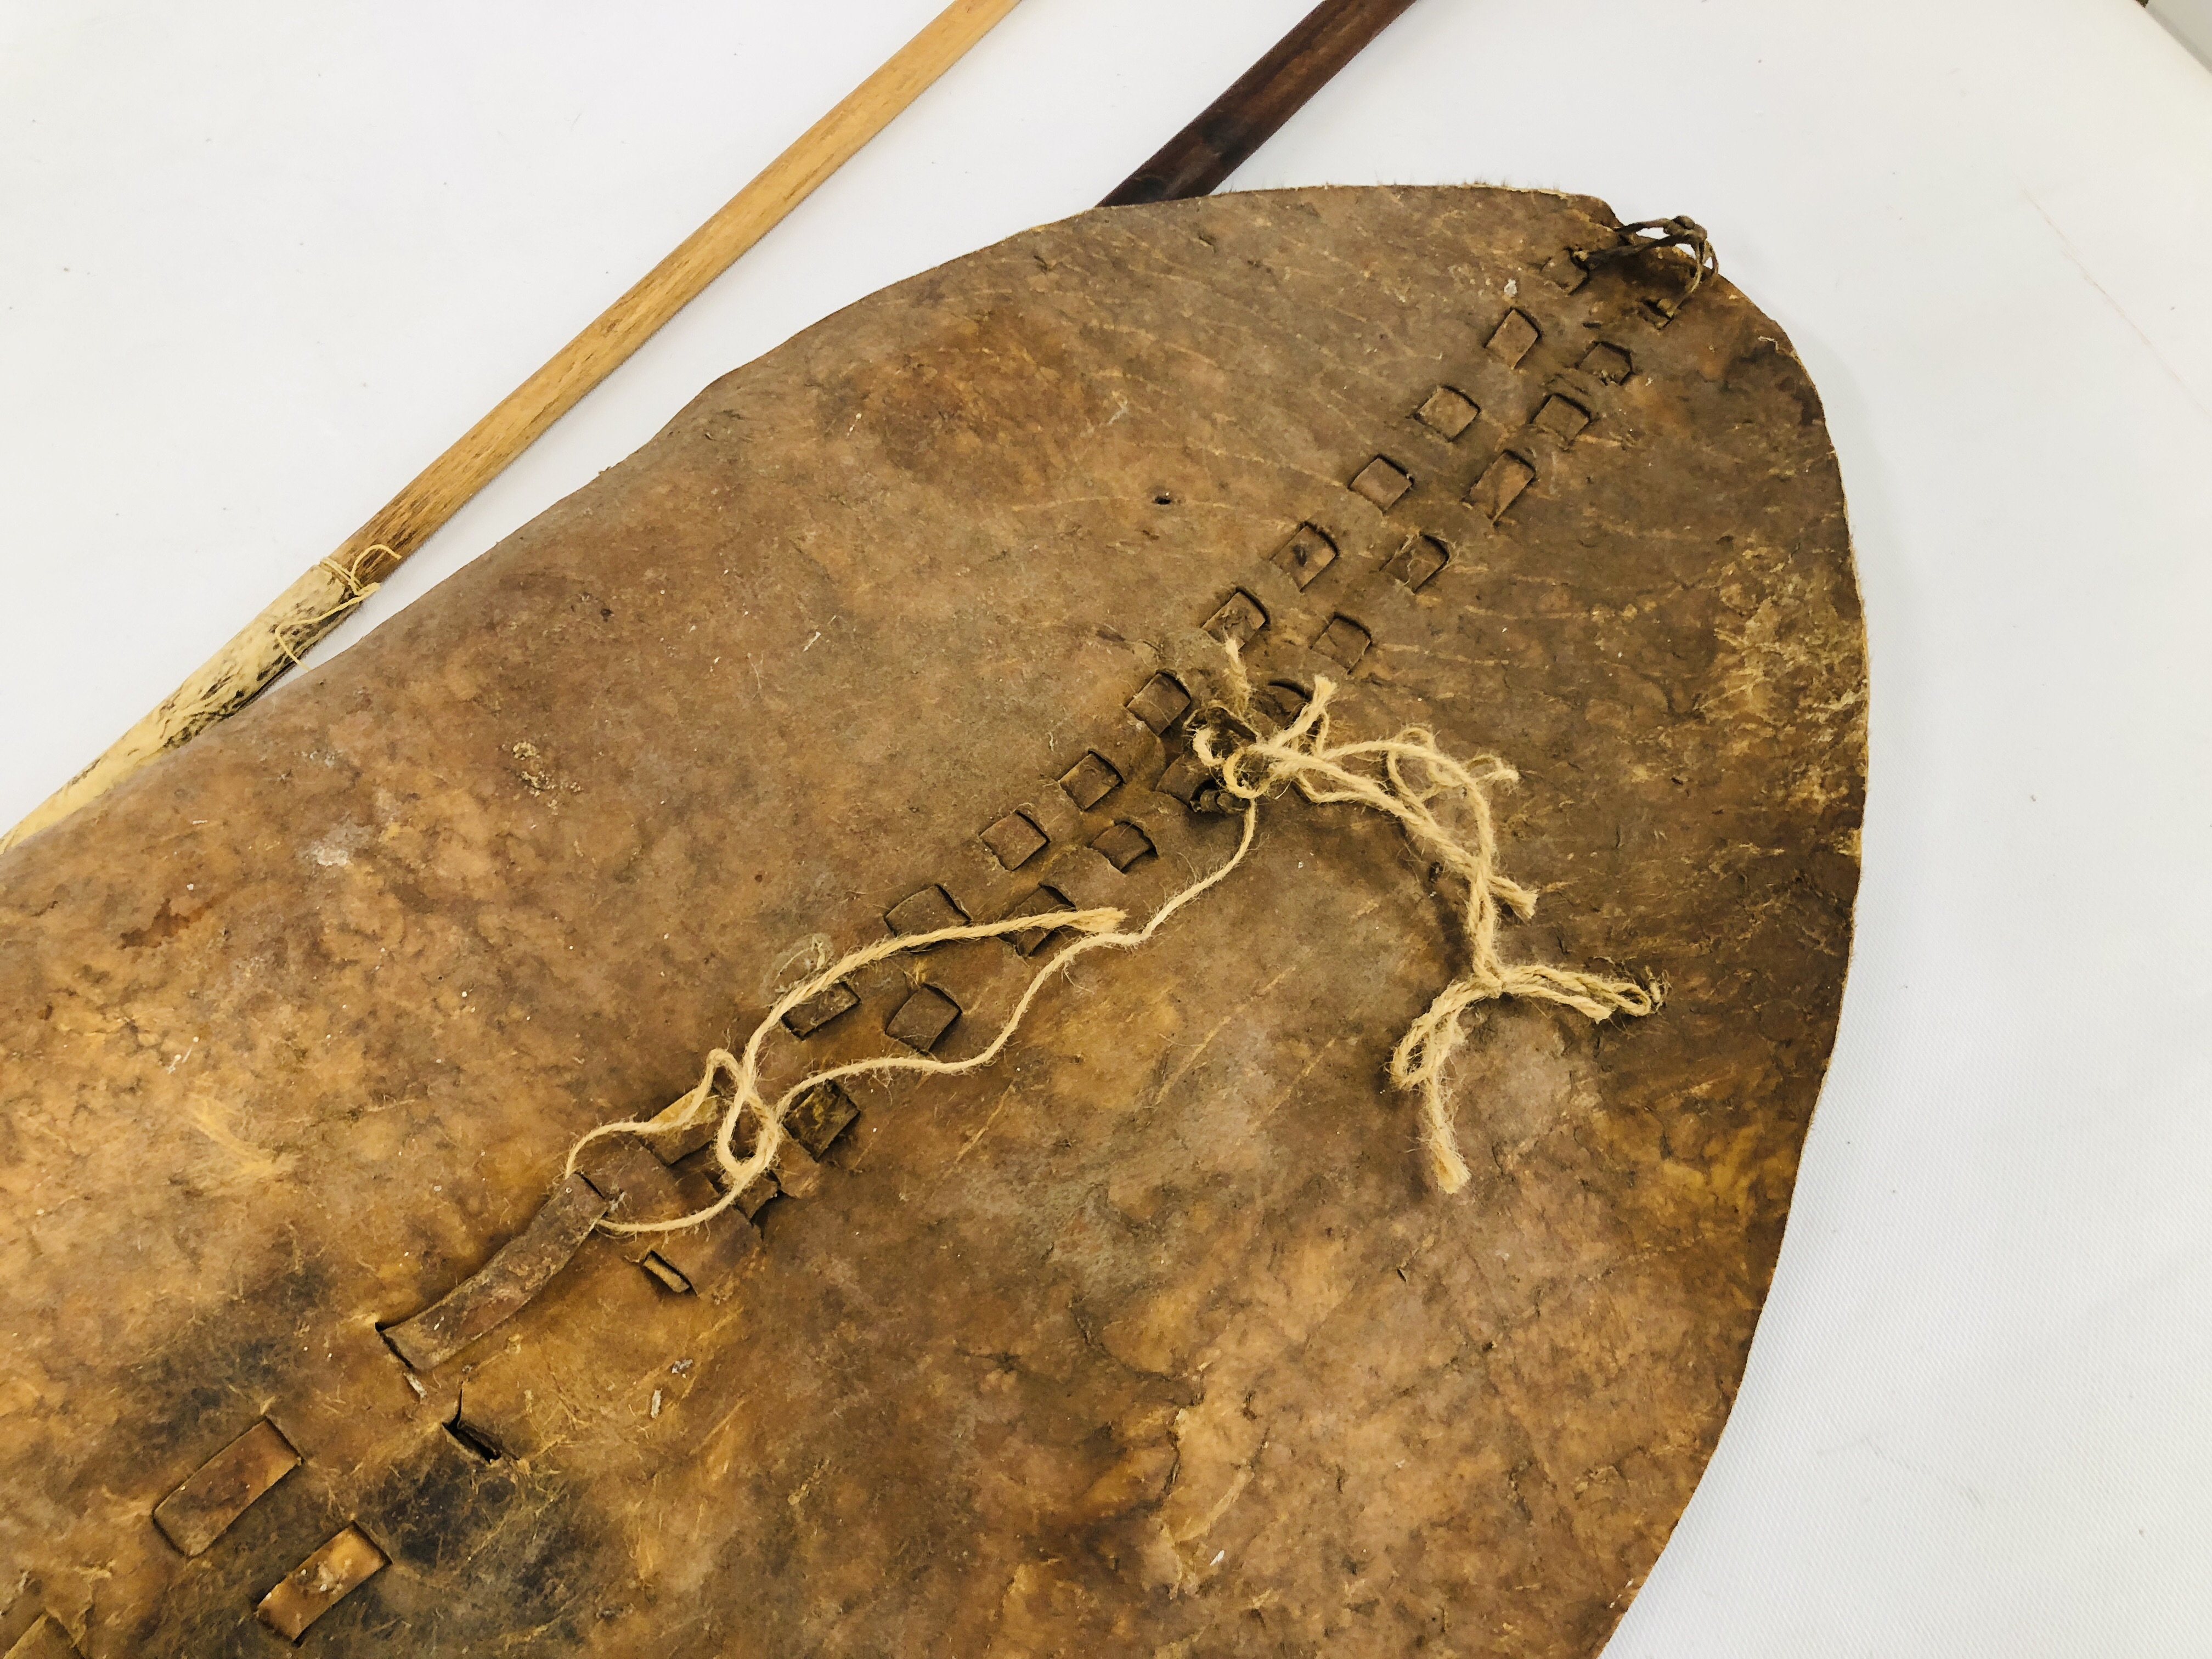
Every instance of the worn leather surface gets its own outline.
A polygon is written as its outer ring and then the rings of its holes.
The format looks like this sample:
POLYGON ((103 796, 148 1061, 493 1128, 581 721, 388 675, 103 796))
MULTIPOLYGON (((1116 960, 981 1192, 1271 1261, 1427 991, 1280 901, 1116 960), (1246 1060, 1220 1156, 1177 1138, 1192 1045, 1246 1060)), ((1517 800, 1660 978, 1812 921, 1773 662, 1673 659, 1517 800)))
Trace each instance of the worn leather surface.
MULTIPOLYGON (((1738 1384, 1834 1027, 1856 885, 1865 666, 1840 486, 1816 395, 1781 330, 1723 280, 1660 322, 1682 270, 1657 255, 1560 286, 1562 250, 1611 241, 1612 214, 1590 198, 1471 188, 1293 191, 1096 213, 1026 234, 876 295, 714 385, 658 438, 343 654, 0 861, 0 1645, 48 1611, 88 1656, 276 1652, 255 1604, 349 1523, 389 1560, 307 1629, 311 1652, 855 1655, 1592 1654, 1601 1645, 1698 1480, 1738 1384), (1123 706, 1158 671, 1205 701, 1220 657, 1198 629, 1240 590, 1267 618, 1246 650, 1261 684, 1342 679, 1339 736, 1420 723, 1522 774, 1500 797, 1504 869, 1543 894, 1506 955, 1662 977, 1665 1007, 1627 1025, 1512 1005, 1482 1012, 1455 1088, 1475 1182, 1454 1198, 1429 1187, 1386 1056, 1457 962, 1445 894, 1393 829, 1346 808, 1271 802, 1251 864, 1139 952, 1082 962, 994 1068, 855 1091, 859 1120, 757 1218, 762 1244, 722 1281, 680 1293, 597 1237, 519 1315, 422 1376, 377 1334, 435 1302, 528 1224, 581 1129, 672 1098, 810 955, 881 936, 886 909, 934 883, 978 919, 1054 888, 1141 912, 1230 851, 1235 830, 1155 787, 1178 750, 1123 706), (154 1507, 265 1416, 301 1461, 189 1559, 151 1522, 154 1507), (1024 806, 1052 844, 1009 871, 978 833, 1024 806), (1338 550, 1307 587, 1271 558, 1305 523, 1338 550), (1055 781, 1093 750, 1123 780, 1085 811, 1055 781), (1347 485, 1380 455, 1413 480, 1387 510, 1347 485), (1156 849, 1123 872, 1086 843, 1125 821, 1156 849)), ((915 981, 940 987, 962 1012, 937 1052, 973 1052, 1030 963, 985 939, 862 975, 855 1008, 775 1052, 775 1073, 875 1051, 915 981)))

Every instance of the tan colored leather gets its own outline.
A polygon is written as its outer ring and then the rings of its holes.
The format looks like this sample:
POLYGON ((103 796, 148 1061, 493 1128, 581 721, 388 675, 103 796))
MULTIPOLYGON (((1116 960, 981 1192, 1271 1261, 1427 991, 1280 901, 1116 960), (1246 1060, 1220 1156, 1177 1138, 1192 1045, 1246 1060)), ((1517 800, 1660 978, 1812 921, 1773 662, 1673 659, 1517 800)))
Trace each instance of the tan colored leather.
MULTIPOLYGON (((48 1614, 91 1656, 254 1651, 257 1605, 297 1571, 306 1652, 780 1655, 1589 1654, 1598 1649, 1680 1513, 1735 1392, 1835 1023, 1856 883, 1865 668, 1840 487, 1814 392, 1778 327, 1718 279, 1663 321, 1681 267, 1656 254, 1581 274, 1562 252, 1610 241, 1613 216, 1589 198, 1468 188, 1294 191, 1095 213, 1027 234, 872 297, 714 386, 654 441, 336 660, 0 860, 0 1565, 15 1595, 0 1641, 48 1614), (1078 966, 1000 1065, 968 1078, 854 1091, 860 1116, 750 1203, 653 1261, 600 1235, 458 1354, 413 1373, 378 1332, 429 1310, 528 1228, 582 1128, 656 1109, 690 1084, 705 1049, 748 1029, 794 963, 876 937, 903 902, 996 917, 1050 887, 1140 912, 1229 851, 1235 830, 1158 788, 1179 750, 1158 672, 1203 703, 1220 658, 1197 629, 1228 606, 1262 684, 1344 678, 1339 732, 1420 724, 1522 770, 1503 805, 1503 867, 1544 896, 1507 955, 1662 976, 1666 1006, 1626 1027, 1516 1005, 1482 1013, 1456 1088, 1475 1182, 1449 1200, 1426 1186, 1388 1050, 1455 967, 1446 902, 1394 830, 1345 809, 1271 802, 1251 864, 1139 952, 1078 966), (189 1559, 154 1522, 155 1507, 265 1418, 270 1484, 189 1559)), ((778 1049, 777 1075, 945 1029, 938 1053, 972 1052, 1034 959, 985 939, 860 975, 851 1005, 778 1049)), ((702 1179, 640 1168, 598 1176, 617 1210, 702 1179)), ((260 1474, 196 1486, 191 1534, 260 1474)))

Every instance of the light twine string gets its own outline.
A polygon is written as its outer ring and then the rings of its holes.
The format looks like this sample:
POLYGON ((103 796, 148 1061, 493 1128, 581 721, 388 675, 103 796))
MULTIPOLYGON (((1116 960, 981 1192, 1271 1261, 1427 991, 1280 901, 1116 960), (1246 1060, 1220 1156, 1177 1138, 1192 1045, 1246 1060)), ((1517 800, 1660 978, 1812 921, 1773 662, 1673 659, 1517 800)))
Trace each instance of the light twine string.
POLYGON ((337 622, 359 605, 381 586, 380 582, 363 582, 359 571, 372 556, 381 553, 398 562, 398 556, 389 545, 379 543, 360 550, 349 567, 339 565, 333 558, 325 557, 318 562, 319 568, 327 570, 346 591, 338 603, 318 616, 276 634, 276 644, 295 668, 303 665, 300 651, 319 642, 337 622))
POLYGON ((1501 905, 1523 921, 1533 916, 1537 896, 1498 871, 1496 832, 1486 788, 1519 781, 1517 772, 1494 755, 1462 763, 1443 750, 1428 728, 1411 726, 1386 739, 1332 745, 1327 704, 1333 685, 1322 678, 1305 709, 1287 730, 1214 755, 1212 732, 1200 730, 1193 740, 1195 753, 1221 775, 1223 793, 1245 802, 1248 817, 1265 795, 1288 784, 1315 805, 1355 803, 1395 818, 1410 840, 1465 885, 1467 895, 1462 919, 1470 957, 1465 967, 1410 1026, 1392 1054, 1388 1073, 1395 1087, 1419 1091, 1423 1143, 1434 1179, 1447 1194, 1462 1189, 1470 1172, 1457 1147, 1443 1083, 1445 1069, 1465 1038, 1462 1016, 1478 1003, 1510 996, 1555 1002, 1600 1022, 1617 1012, 1642 1017, 1661 1005, 1661 986, 1540 963, 1504 963, 1497 948, 1501 905), (1445 796, 1460 799, 1473 826, 1471 837, 1441 822, 1430 804, 1445 796))
MULTIPOLYGON (((786 1140, 787 1113, 813 1089, 843 1079, 899 1073, 951 1076, 988 1066, 1000 1055, 1049 979, 1087 951, 1133 948, 1148 941, 1170 917, 1236 871, 1252 848, 1262 799, 1292 787, 1315 805, 1352 803, 1394 817, 1413 842, 1465 884, 1468 963, 1406 1032, 1389 1062, 1393 1085, 1419 1093, 1424 1146, 1437 1184, 1448 1194, 1465 1187, 1469 1170, 1457 1150, 1443 1084, 1445 1068, 1464 1039, 1461 1017, 1477 1003, 1511 996, 1554 1001, 1600 1022, 1615 1013, 1648 1015, 1662 1000, 1660 986, 1536 963, 1505 964, 1497 951, 1500 904, 1524 920, 1533 914, 1536 895, 1498 872, 1495 830, 1485 789, 1518 775, 1495 756, 1462 763, 1443 750, 1428 728, 1409 727, 1388 739, 1332 745, 1328 709, 1335 685, 1322 677, 1304 711, 1274 737, 1236 735, 1220 750, 1217 728, 1202 725, 1194 736, 1194 752, 1218 775, 1221 795, 1243 804, 1241 836, 1232 856, 1169 898, 1139 929, 1124 930, 1125 912, 1109 908, 1049 912, 889 938, 850 953, 781 994, 737 1052, 713 1049, 694 1088, 652 1119, 610 1122, 586 1132, 572 1146, 564 1173, 573 1173, 590 1142, 617 1134, 676 1134, 699 1123, 720 1103, 714 1153, 726 1185, 717 1201, 673 1218, 599 1223, 613 1234, 655 1233, 696 1226, 725 1212, 774 1164, 786 1140), (760 1091, 763 1049, 786 1015, 868 964, 954 940, 999 937, 1046 927, 1079 933, 1033 975, 988 1047, 963 1060, 919 1055, 884 1055, 816 1070, 769 1101, 760 1091), (1448 796, 1462 801, 1474 826, 1469 838, 1438 818, 1431 804, 1448 796), (738 1132, 748 1118, 756 1127, 750 1154, 737 1154, 738 1132)), ((1249 690, 1232 647, 1231 694, 1240 727, 1249 690)))

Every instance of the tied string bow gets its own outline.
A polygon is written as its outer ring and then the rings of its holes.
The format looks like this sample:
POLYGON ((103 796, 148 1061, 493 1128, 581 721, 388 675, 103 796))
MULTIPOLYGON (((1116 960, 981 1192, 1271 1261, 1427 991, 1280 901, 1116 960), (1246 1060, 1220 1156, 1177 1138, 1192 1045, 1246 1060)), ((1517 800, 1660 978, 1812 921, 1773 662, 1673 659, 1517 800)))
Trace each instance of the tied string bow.
POLYGON ((1495 828, 1486 789, 1518 776, 1495 756, 1462 762, 1444 752, 1430 730, 1410 726, 1389 738, 1333 744, 1328 710, 1336 686, 1321 677, 1305 708, 1290 726, 1271 737, 1255 734, 1242 716, 1249 698, 1243 670, 1231 647, 1231 693, 1239 708, 1212 710, 1193 734, 1193 751, 1217 776, 1216 805, 1241 812, 1241 836, 1231 857, 1170 897, 1141 927, 1124 928, 1125 913, 1112 907, 1048 912, 888 938, 845 956, 781 993, 738 1051, 713 1049, 694 1088, 652 1119, 605 1123, 574 1142, 564 1172, 573 1174, 590 1142, 617 1134, 672 1136, 717 1116, 714 1146, 722 1192, 718 1200, 677 1218, 599 1222, 602 1230, 625 1235, 694 1227, 721 1213, 773 1168, 788 1135, 787 1116, 815 1088, 850 1079, 904 1073, 948 1076, 981 1068, 996 1060, 1052 976, 1089 951, 1133 948, 1148 941, 1175 914, 1231 875, 1252 849, 1262 803, 1293 788, 1312 805, 1354 804, 1395 819, 1412 842, 1467 889, 1462 919, 1469 959, 1396 1044, 1388 1072, 1395 1086, 1418 1093, 1422 1139, 1433 1179, 1448 1194, 1465 1187, 1470 1172, 1454 1137, 1443 1073, 1464 1039, 1462 1015, 1481 1002, 1515 996, 1559 1003, 1594 1020, 1650 1013, 1662 1000, 1660 986, 1540 963, 1505 963, 1497 948, 1502 908, 1523 920, 1533 915, 1537 896, 1498 871, 1495 828), (987 1047, 965 1059, 947 1060, 924 1054, 880 1055, 815 1070, 770 1098, 762 1089, 763 1051, 785 1016, 870 964, 950 941, 1031 932, 1042 926, 1077 934, 1033 975, 987 1047), (1457 801, 1471 828, 1455 830, 1435 810, 1443 800, 1457 801), (750 1151, 738 1150, 750 1127, 750 1151))

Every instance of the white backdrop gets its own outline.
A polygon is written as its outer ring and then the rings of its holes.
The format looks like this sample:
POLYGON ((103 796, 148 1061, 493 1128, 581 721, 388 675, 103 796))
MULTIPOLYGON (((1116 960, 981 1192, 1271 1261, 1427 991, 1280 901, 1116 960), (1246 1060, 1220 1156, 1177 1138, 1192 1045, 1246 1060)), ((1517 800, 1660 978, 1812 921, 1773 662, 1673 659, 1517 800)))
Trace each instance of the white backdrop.
MULTIPOLYGON (((1237 185, 1485 180, 1589 191, 1630 218, 1688 211, 1712 228, 1727 270, 1790 330, 1822 388, 1850 494, 1872 640, 1873 768, 1856 949, 1844 1021, 1746 1388, 1705 1482, 1610 1650, 1614 1656, 2203 1655, 2212 1643, 2212 76, 2131 0, 1422 0, 1237 177, 1237 185)), ((0 822, 20 817, 392 491, 924 21, 937 0, 681 0, 617 8, 559 0, 231 0, 218 8, 95 0, 0 0, 0 822)), ((710 379, 875 287, 1095 200, 1291 23, 1309 0, 1029 0, 969 58, 468 509, 371 605, 383 617, 650 434, 710 379)))
POLYGON ((2192 48, 2197 57, 2212 67, 2212 0, 2145 0, 2151 13, 2192 48))

